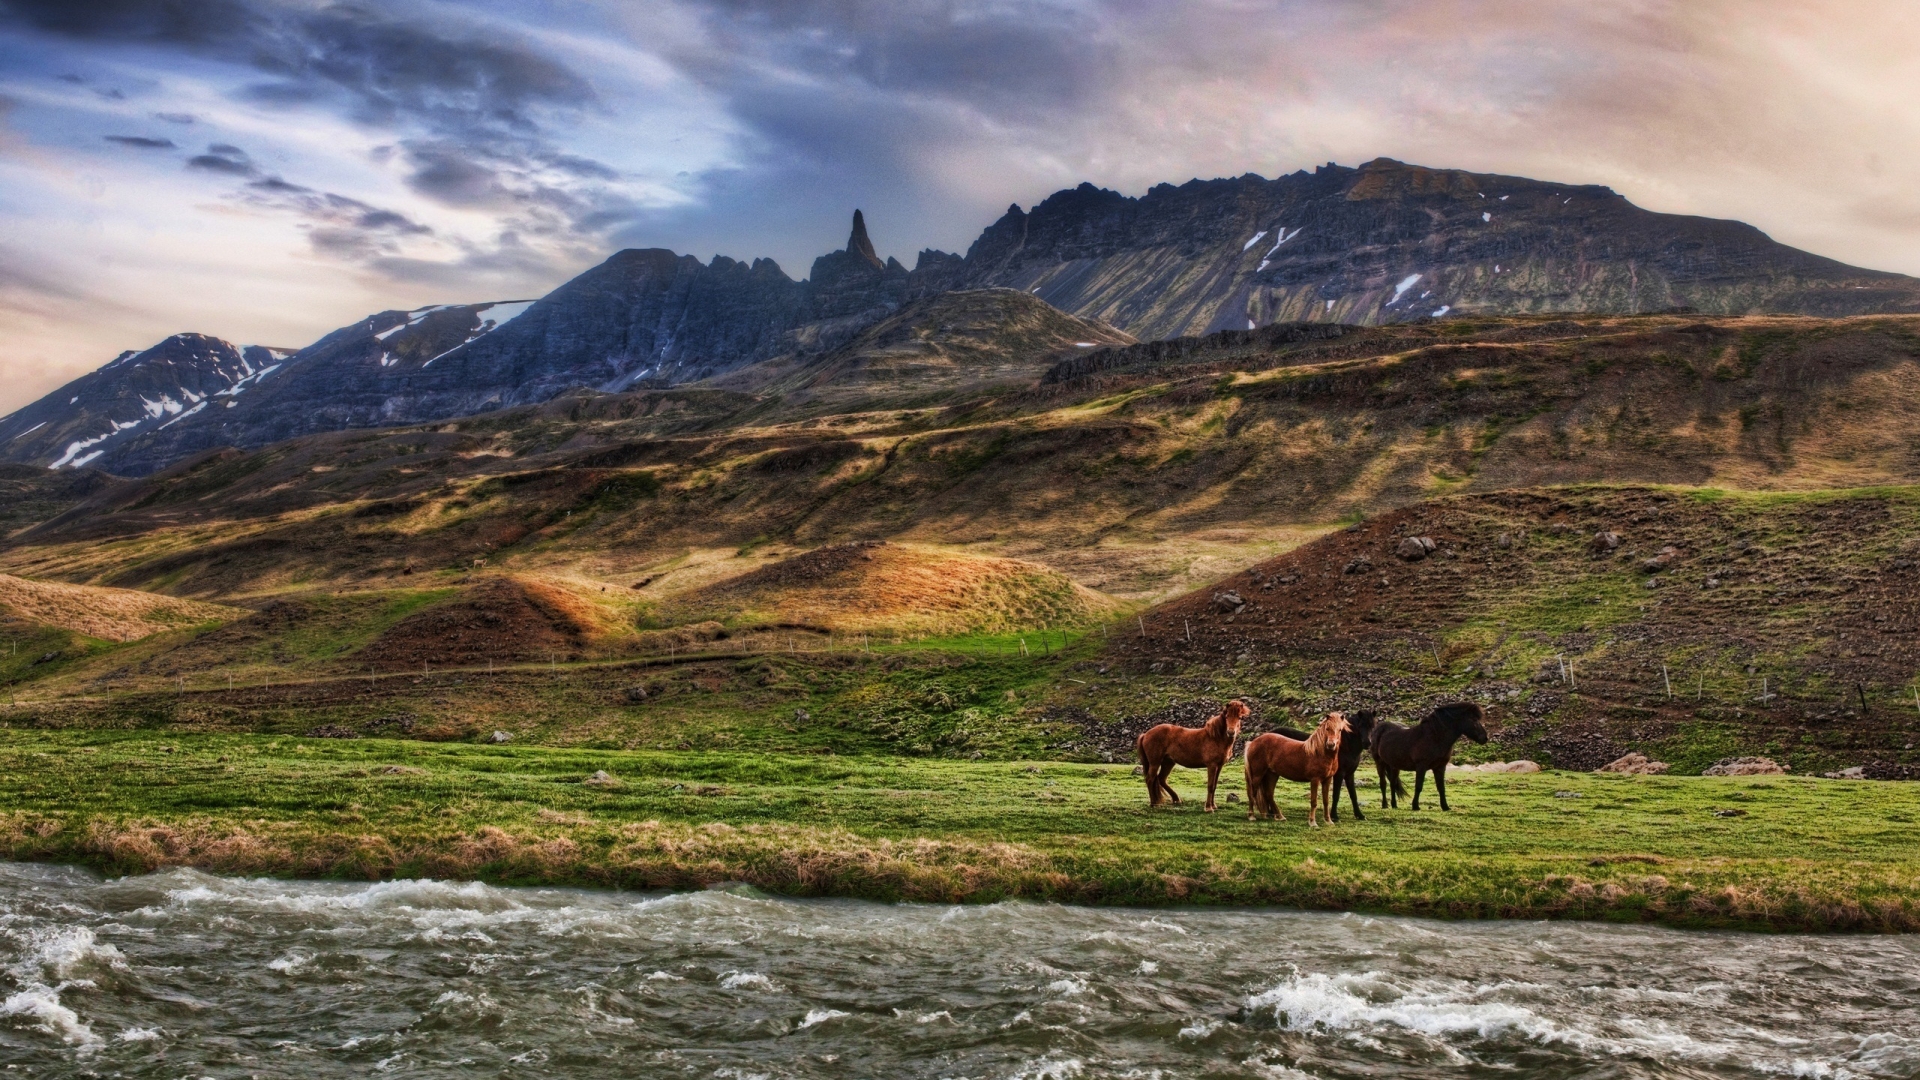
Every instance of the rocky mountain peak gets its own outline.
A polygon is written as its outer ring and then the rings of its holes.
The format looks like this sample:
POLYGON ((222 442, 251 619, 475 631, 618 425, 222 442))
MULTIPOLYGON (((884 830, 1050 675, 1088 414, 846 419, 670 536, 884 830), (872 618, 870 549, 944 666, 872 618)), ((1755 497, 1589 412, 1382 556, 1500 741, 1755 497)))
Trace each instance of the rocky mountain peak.
POLYGON ((877 269, 885 269, 885 265, 878 257, 875 249, 868 235, 862 211, 856 208, 853 213, 852 225, 850 237, 845 249, 848 253, 859 257, 877 269))

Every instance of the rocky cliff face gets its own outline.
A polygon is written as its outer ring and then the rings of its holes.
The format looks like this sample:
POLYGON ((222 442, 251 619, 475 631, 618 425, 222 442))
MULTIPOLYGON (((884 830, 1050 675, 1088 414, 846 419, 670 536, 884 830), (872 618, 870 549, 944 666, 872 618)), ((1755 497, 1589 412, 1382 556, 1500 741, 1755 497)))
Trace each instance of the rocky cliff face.
POLYGON ((1687 306, 1712 314, 1793 313, 1827 316, 1920 310, 1920 280, 1859 269, 1778 244, 1744 223, 1643 211, 1609 189, 1418 167, 1382 158, 1355 169, 1331 165, 1270 180, 1257 176, 1157 186, 1138 199, 1085 185, 1053 195, 1027 213, 1014 206, 975 242, 956 278, 963 284, 1020 287, 1073 314, 1098 318, 1145 340, 1303 320, 1377 324, 1448 315, 1559 312, 1637 313, 1687 306))
MULTIPOLYGON (((913 270, 878 256, 858 210, 846 248, 816 258, 805 281, 793 281, 770 259, 701 261, 661 249, 623 250, 540 300, 381 312, 297 352, 238 347, 199 335, 179 335, 144 353, 124 357, 0 422, 0 459, 60 468, 82 465, 140 475, 214 446, 251 447, 318 431, 424 422, 550 399, 573 387, 612 392, 721 378, 756 365, 768 365, 744 382, 786 391, 858 383, 883 396, 983 374, 985 367, 949 363, 968 351, 955 342, 873 343, 838 353, 912 304, 955 290, 1015 289, 1097 329, 1055 327, 1057 334, 1110 344, 1297 323, 1383 324, 1446 316, 1557 312, 1639 313, 1687 306, 1710 314, 1793 313, 1828 316, 1920 310, 1920 279, 1858 269, 1778 244, 1744 223, 1648 213, 1607 189, 1419 167, 1382 159, 1354 169, 1331 165, 1270 180, 1255 175, 1155 187, 1139 199, 1081 184, 1024 211, 1015 205, 962 255, 923 250, 913 270)), ((976 297, 970 307, 1019 322, 1034 313, 976 297)))

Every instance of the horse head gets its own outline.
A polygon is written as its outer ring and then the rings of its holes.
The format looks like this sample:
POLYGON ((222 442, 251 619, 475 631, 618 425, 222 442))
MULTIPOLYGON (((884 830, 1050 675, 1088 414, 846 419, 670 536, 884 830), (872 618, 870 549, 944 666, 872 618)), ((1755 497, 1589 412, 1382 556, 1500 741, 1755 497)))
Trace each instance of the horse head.
POLYGON ((1434 712, 1456 735, 1463 735, 1478 744, 1485 744, 1490 740, 1484 724, 1485 714, 1480 704, 1469 702, 1460 702, 1442 706, 1434 712))
POLYGON ((1349 722, 1342 712, 1329 712, 1311 734, 1307 742, 1307 753, 1318 756, 1337 751, 1342 736, 1349 728, 1349 722))
POLYGON ((1243 722, 1250 712, 1249 707, 1242 701, 1236 699, 1229 702, 1218 716, 1228 734, 1237 737, 1241 730, 1243 722))
POLYGON ((1371 734, 1377 719, 1377 713, 1373 710, 1362 710, 1347 717, 1349 730, 1356 735, 1362 745, 1369 743, 1371 734))

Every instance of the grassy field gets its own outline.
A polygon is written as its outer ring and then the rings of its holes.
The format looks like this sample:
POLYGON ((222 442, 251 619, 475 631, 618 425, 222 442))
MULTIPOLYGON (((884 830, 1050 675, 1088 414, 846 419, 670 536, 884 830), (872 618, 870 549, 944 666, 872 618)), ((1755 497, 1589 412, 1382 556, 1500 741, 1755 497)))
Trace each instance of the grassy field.
MULTIPOLYGON (((1248 823, 1239 802, 1202 814, 1195 773, 1175 777, 1189 804, 1150 813, 1130 766, 854 756, 600 750, 152 731, 56 731, 0 729, 0 840, 11 858, 81 862, 119 873, 188 864, 222 872, 367 878, 420 875, 635 888, 690 888, 737 880, 784 894, 946 902, 1011 898, 1111 904, 1252 903, 1459 917, 1589 918, 1774 929, 1920 930, 1920 793, 1911 786, 1788 778, 1612 778, 1570 773, 1456 776, 1453 813, 1369 810, 1367 820, 1308 830, 1300 789, 1282 792, 1285 823, 1248 823)), ((1223 797, 1241 783, 1235 769, 1223 777, 1223 797)))

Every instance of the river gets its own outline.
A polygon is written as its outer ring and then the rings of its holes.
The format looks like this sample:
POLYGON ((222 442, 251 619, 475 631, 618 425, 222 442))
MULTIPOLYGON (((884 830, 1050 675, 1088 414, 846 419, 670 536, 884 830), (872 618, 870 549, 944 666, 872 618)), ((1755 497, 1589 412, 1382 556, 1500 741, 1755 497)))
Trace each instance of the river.
POLYGON ((1467 923, 1267 910, 1132 910, 1015 903, 962 907, 773 899, 743 888, 682 894, 643 894, 418 881, 358 884, 229 879, 185 870, 114 880, 71 868, 0 863, 0 1067, 6 1075, 165 1077, 613 1077, 1136 1078, 1920 1076, 1920 942, 1911 938, 1771 936, 1564 923, 1467 923))

